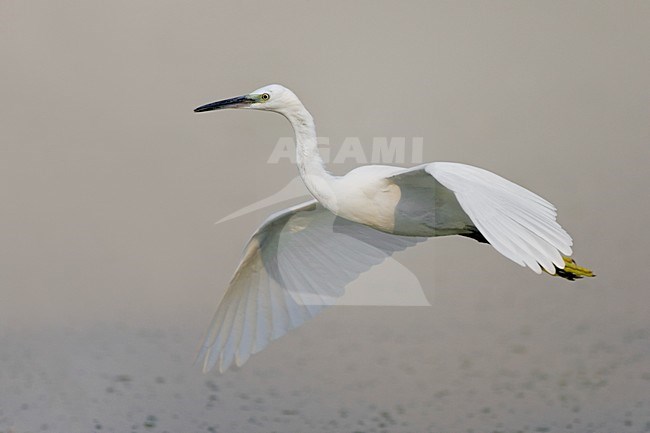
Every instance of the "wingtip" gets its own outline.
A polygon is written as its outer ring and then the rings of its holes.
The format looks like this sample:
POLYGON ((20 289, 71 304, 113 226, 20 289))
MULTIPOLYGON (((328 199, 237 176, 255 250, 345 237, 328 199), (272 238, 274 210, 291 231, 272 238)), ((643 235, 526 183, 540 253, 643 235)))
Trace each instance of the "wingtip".
POLYGON ((202 367, 202 372, 205 374, 209 373, 212 369, 215 366, 210 364, 209 356, 205 355, 203 356, 202 367))

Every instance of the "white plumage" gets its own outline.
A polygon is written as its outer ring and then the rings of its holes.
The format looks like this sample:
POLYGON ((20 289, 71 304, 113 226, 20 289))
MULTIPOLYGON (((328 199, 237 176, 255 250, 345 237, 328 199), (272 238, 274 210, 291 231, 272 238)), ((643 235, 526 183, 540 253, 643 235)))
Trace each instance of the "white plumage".
POLYGON ((324 306, 331 305, 343 294, 344 287, 369 268, 380 263, 393 253, 425 240, 426 238, 391 235, 336 216, 313 199, 270 216, 254 234, 244 250, 242 259, 218 308, 199 356, 206 371, 217 365, 222 372, 234 361, 241 366, 250 355, 261 350, 269 343, 318 313, 324 306))
POLYGON ((507 258, 538 273, 544 270, 570 279, 591 276, 590 271, 578 267, 565 257, 571 254, 572 239, 556 221, 556 208, 539 196, 489 171, 459 163, 435 162, 407 169, 388 166, 366 166, 358 168, 341 177, 333 176, 326 171, 318 152, 313 118, 292 91, 278 85, 270 85, 243 96, 213 103, 197 108, 197 112, 229 108, 246 108, 273 111, 284 115, 293 126, 296 137, 297 162, 302 180, 315 199, 272 215, 262 224, 245 247, 242 259, 218 307, 198 356, 205 372, 216 366, 223 372, 233 363, 240 366, 253 354, 260 351, 272 341, 299 326, 343 294, 345 286, 371 267, 380 263, 392 254, 434 236, 463 235, 488 243, 507 258))
POLYGON ((535 194, 493 173, 479 168, 457 163, 436 162, 426 165, 424 170, 439 182, 454 193, 462 208, 486 240, 498 251, 518 264, 527 266, 537 273, 541 273, 540 265, 550 273, 555 273, 555 267, 564 268, 564 262, 560 253, 568 256, 572 254, 571 246, 573 242, 570 236, 556 221, 556 209, 552 204, 535 194))

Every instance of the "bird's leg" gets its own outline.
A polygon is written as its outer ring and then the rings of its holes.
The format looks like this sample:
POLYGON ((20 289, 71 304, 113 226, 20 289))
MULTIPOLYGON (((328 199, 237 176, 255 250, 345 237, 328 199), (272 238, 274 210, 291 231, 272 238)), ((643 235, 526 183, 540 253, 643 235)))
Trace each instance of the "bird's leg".
POLYGON ((565 267, 562 269, 556 268, 555 275, 572 281, 578 279, 585 277, 594 277, 595 275, 590 269, 577 265, 573 259, 569 257, 563 256, 563 259, 565 263, 565 267))

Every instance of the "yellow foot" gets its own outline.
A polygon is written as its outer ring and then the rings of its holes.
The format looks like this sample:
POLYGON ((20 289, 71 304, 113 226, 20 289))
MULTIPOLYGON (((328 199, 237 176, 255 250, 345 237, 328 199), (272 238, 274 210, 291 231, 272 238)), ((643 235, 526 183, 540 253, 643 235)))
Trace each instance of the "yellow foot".
POLYGON ((555 271, 555 275, 566 279, 571 280, 579 279, 585 277, 594 277, 595 275, 592 271, 587 268, 579 266, 572 258, 563 256, 563 258, 565 265, 563 269, 556 267, 555 271))

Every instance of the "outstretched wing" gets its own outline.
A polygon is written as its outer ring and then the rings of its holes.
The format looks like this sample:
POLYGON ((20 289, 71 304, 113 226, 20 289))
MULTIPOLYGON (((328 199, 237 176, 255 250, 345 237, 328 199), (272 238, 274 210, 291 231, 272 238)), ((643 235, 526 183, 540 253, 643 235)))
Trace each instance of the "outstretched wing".
POLYGON ((335 216, 314 199, 270 216, 255 233, 245 247, 242 259, 217 309, 198 357, 203 359, 203 370, 207 371, 217 366, 222 373, 234 362, 240 367, 252 354, 260 351, 270 343, 315 315, 325 306, 333 304, 344 292, 345 286, 359 275, 397 251, 405 249, 427 238, 395 236, 335 216))
POLYGON ((442 186, 452 192, 463 210, 483 236, 496 250, 513 261, 523 266, 527 266, 537 273, 541 273, 540 265, 551 274, 555 274, 555 267, 562 270, 565 265, 561 253, 568 256, 571 252, 572 239, 568 234, 556 221, 556 209, 552 204, 532 192, 484 169, 457 163, 443 162, 435 162, 422 165, 398 174, 394 178, 400 178, 416 176, 431 177, 442 186))

